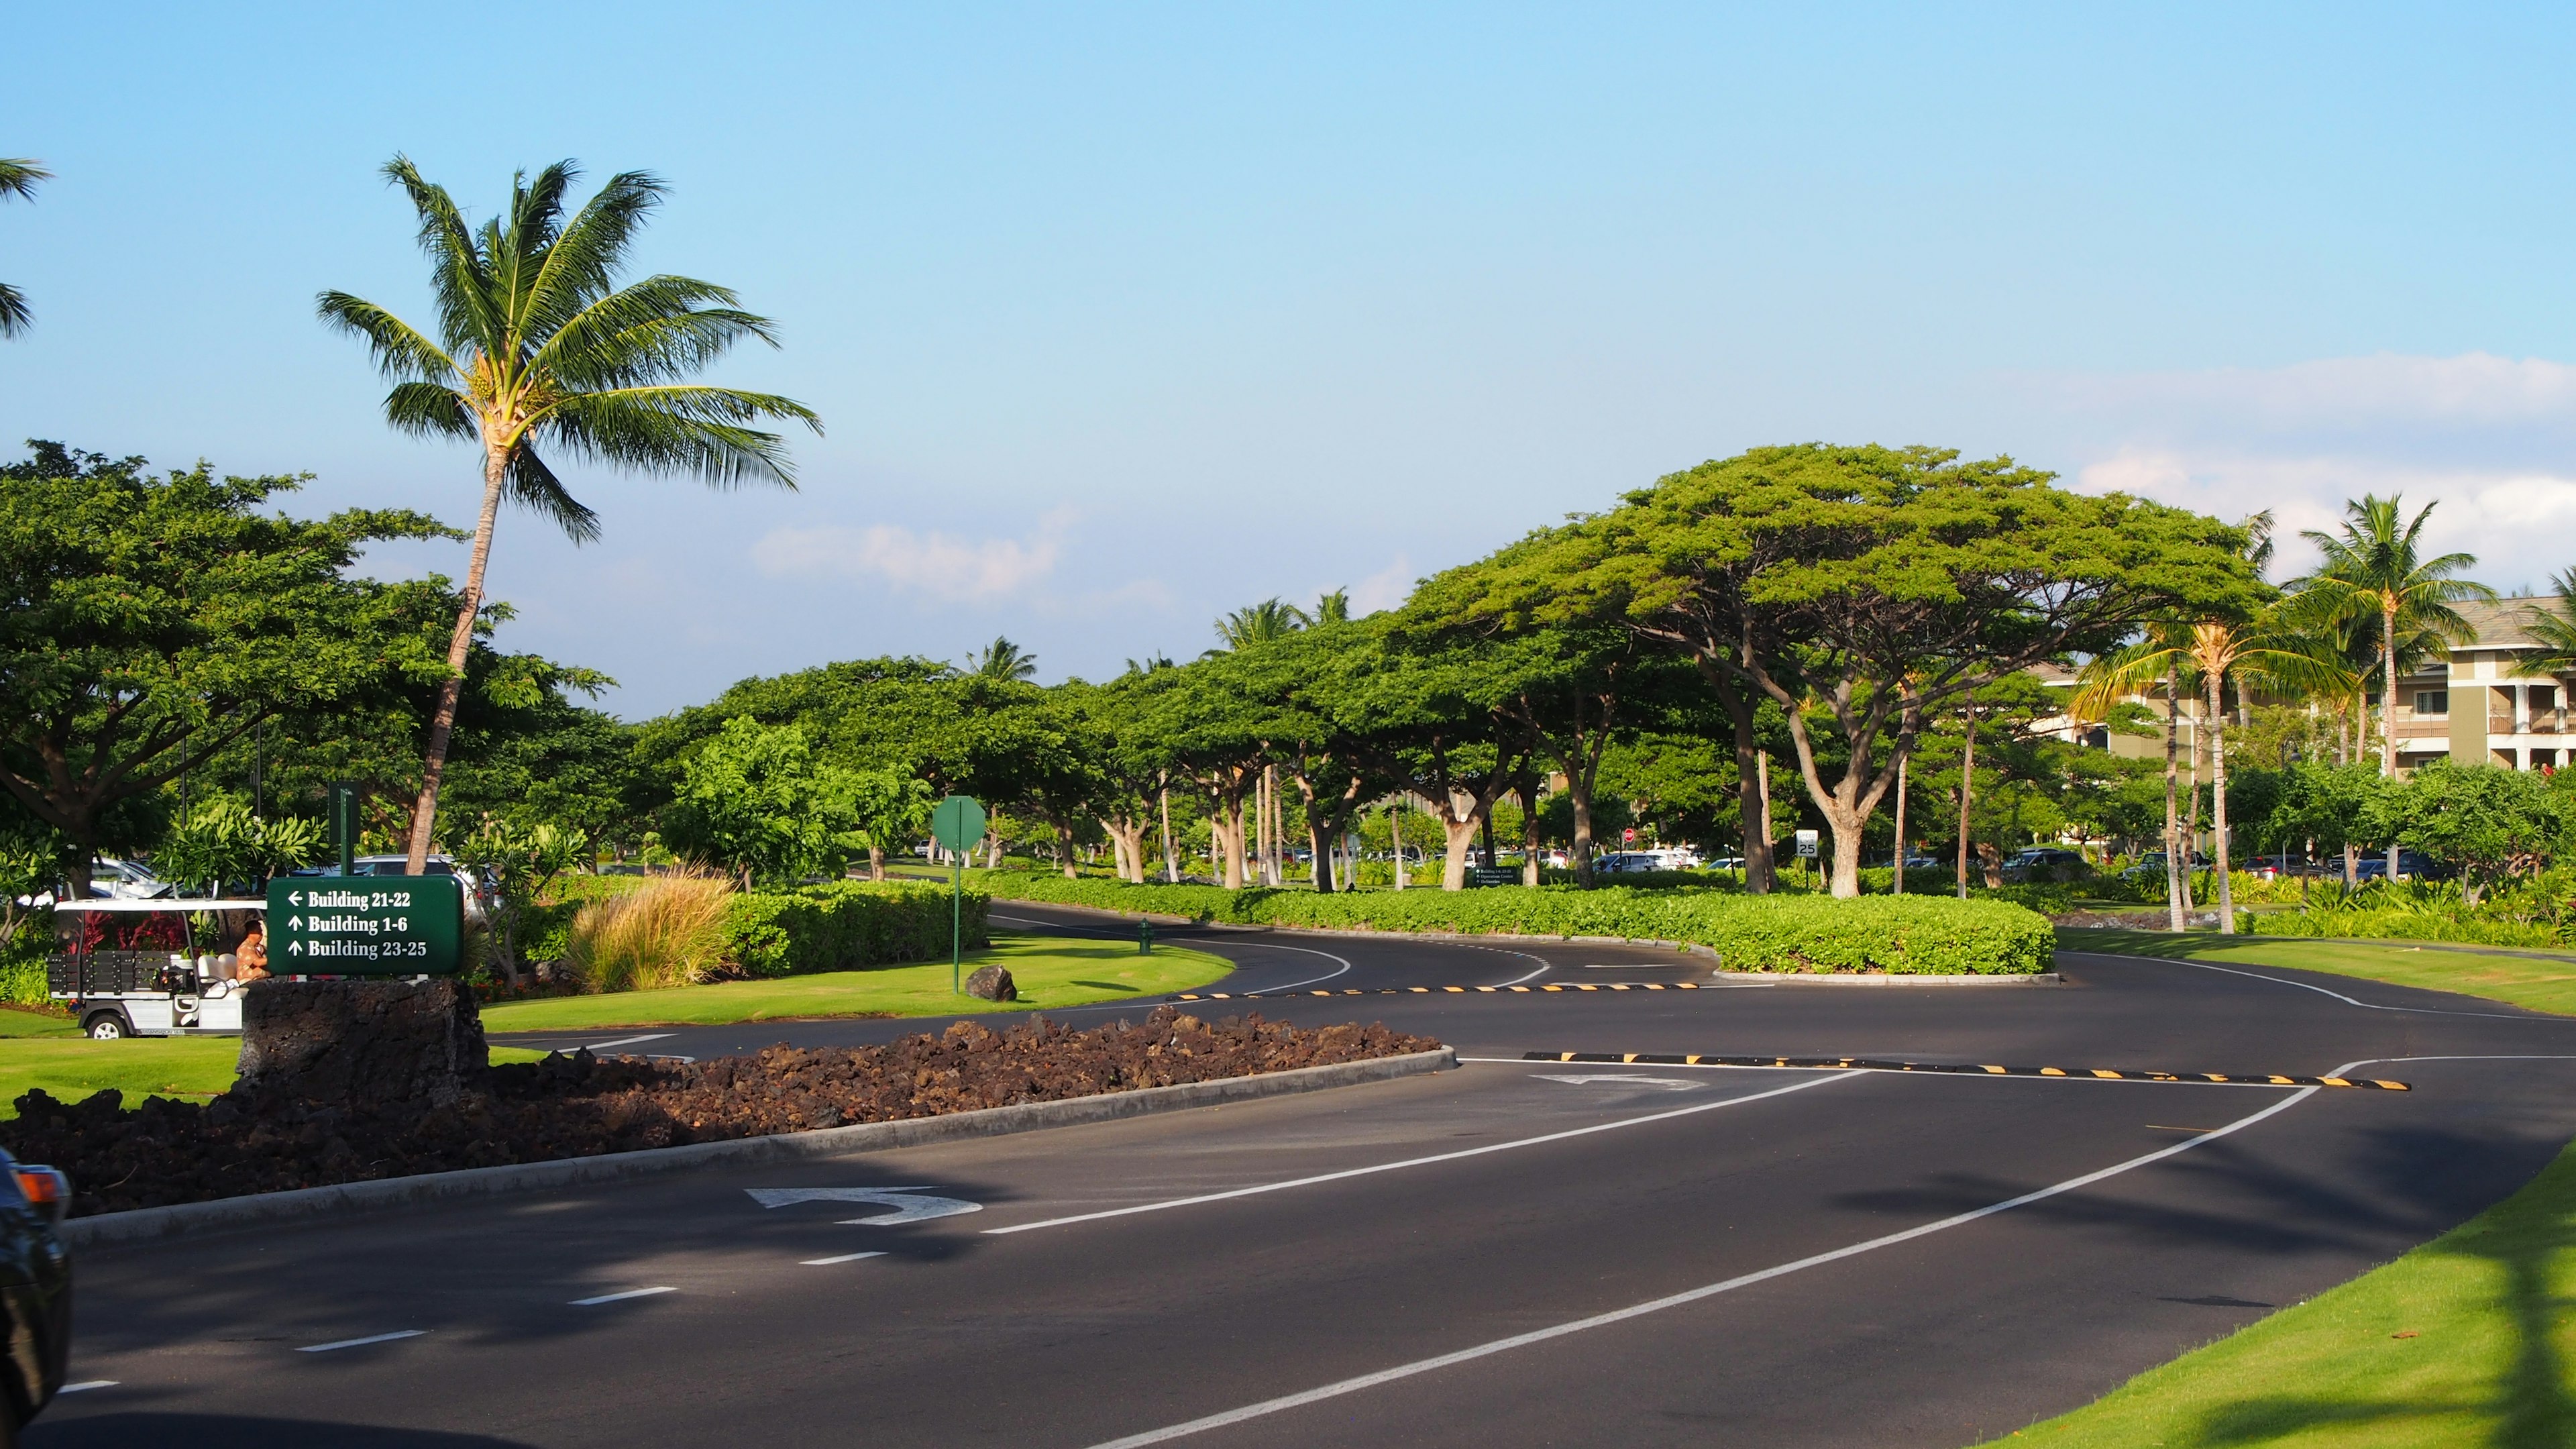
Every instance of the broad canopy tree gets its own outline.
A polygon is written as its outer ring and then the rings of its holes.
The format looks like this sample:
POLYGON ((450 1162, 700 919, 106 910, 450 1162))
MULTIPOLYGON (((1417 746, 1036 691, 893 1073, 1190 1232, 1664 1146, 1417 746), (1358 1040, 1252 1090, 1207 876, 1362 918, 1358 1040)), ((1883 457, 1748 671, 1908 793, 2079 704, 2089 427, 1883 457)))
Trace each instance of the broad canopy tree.
POLYGON ((1864 830, 1933 712, 2002 677, 2054 659, 2113 648, 2145 620, 2184 608, 2206 614, 2242 613, 2260 589, 2236 530, 2200 515, 2119 495, 2088 496, 2054 488, 2052 476, 2002 458, 1963 463, 1948 449, 1804 446, 1759 449, 1667 477, 1610 513, 1576 522, 1542 558, 1558 582, 1540 617, 1611 620, 1690 656, 1737 720, 1739 754, 1749 753, 1752 702, 1768 698, 1785 711, 1800 779, 1834 838, 1834 892, 1857 894, 1864 830), (1821 769, 1811 705, 1838 737, 1844 759, 1835 779, 1821 769))
POLYGON ((350 576, 362 547, 373 541, 454 537, 433 519, 405 511, 347 511, 317 522, 265 511, 273 499, 300 486, 296 477, 217 478, 206 465, 149 478, 138 459, 117 460, 55 448, 12 470, 0 497, 0 631, 0 788, 60 839, 61 867, 75 893, 87 894, 95 852, 144 842, 117 839, 119 816, 267 725, 289 733, 388 705, 443 669, 430 628, 454 598, 438 579, 385 583, 350 576))

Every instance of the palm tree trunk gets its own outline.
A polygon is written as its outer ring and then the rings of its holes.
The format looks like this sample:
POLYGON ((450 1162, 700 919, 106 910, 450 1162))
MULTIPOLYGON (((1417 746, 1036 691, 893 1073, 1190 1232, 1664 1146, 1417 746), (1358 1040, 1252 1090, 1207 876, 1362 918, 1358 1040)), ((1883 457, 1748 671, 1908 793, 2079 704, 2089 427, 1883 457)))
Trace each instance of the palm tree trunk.
POLYGON ((1894 863, 1891 881, 1891 895, 1902 895, 1904 887, 1903 877, 1906 854, 1906 805, 1908 757, 1899 756, 1894 815, 1894 863))
POLYGON ((491 543, 507 469, 507 453, 487 448, 485 492, 472 547, 462 606, 451 640, 448 658, 449 677, 440 684, 425 756, 423 782, 413 813, 407 852, 406 874, 423 874, 431 843, 437 796, 460 699, 463 679, 481 599, 491 543))
POLYGON ((1407 888, 1407 876, 1400 831, 1400 818, 1404 801, 1400 796, 1389 806, 1389 820, 1393 859, 1393 888, 1399 892, 1407 888))
MULTIPOLYGON (((2383 777, 2393 778, 2396 772, 2396 757, 2394 727, 2394 694, 2396 679, 2395 642, 2396 606, 2393 599, 2383 605, 2383 687, 2381 705, 2381 719, 2383 742, 2383 777)), ((2400 852, 2399 844, 2392 838, 2387 847, 2387 880, 2392 889, 2398 879, 2400 852)))
POLYGON ((2177 671, 2169 666, 2166 682, 2168 710, 2165 757, 2165 837, 2168 896, 2169 931, 2180 934, 2185 929, 2178 799, 2179 705, 2177 671))
POLYGON ((2222 934, 2235 935, 2230 874, 2230 845, 2228 834, 2222 704, 2223 674, 2211 669, 2206 687, 2209 699, 2213 791, 2214 863, 2219 912, 2219 929, 2222 934))
POLYGON ((1957 897, 1964 902, 1969 896, 1968 865, 1970 853, 1971 816, 1973 792, 1974 716, 1973 691, 1966 698, 1959 818, 1956 875, 1957 897))

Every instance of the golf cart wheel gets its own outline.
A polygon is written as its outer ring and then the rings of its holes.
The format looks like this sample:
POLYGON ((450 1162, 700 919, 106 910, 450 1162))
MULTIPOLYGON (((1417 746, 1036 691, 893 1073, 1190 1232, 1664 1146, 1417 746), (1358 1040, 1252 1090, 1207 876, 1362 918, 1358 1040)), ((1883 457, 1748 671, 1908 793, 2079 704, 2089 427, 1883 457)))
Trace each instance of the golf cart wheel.
POLYGON ((133 1033, 121 1015, 111 1012, 104 1012, 91 1017, 85 1024, 84 1031, 89 1038, 100 1041, 110 1041, 131 1037, 133 1033))

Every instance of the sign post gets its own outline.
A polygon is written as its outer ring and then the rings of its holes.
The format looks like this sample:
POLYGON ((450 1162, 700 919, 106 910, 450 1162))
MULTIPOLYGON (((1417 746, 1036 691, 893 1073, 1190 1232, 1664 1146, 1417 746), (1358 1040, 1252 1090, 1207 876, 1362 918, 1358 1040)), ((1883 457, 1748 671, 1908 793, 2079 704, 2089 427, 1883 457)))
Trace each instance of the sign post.
POLYGON ((959 979, 962 960, 962 863, 965 852, 983 838, 987 825, 987 816, 983 806, 972 797, 952 796, 941 800, 932 812, 933 841, 952 851, 952 995, 963 989, 959 979))
POLYGON ((358 833, 358 788, 354 783, 334 782, 329 787, 331 826, 334 835, 338 861, 338 874, 344 877, 355 875, 354 862, 358 833))

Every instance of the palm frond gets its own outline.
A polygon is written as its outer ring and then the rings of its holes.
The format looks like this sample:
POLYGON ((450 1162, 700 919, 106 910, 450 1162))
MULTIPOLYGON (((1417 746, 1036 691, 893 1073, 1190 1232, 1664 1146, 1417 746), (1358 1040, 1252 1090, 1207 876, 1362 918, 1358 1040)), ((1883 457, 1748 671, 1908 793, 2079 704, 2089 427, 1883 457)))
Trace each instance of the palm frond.
POLYGON ((472 440, 478 438, 478 430, 468 407, 452 388, 434 382, 412 381, 397 384, 388 394, 383 405, 388 423, 400 431, 423 436, 438 436, 472 440))
POLYGON ((616 174, 551 238, 541 265, 530 279, 522 321, 524 335, 532 339, 549 339, 600 296, 613 290, 636 233, 665 195, 666 185, 650 172, 633 171, 616 174))
POLYGON ((414 381, 454 380, 461 371, 446 351, 385 308, 341 291, 324 291, 317 296, 317 315, 325 324, 354 335, 366 342, 378 371, 391 379, 414 381))
POLYGON ((404 188, 419 218, 418 245, 434 260, 433 291, 440 319, 441 341, 447 350, 458 353, 475 346, 488 353, 505 351, 506 319, 493 305, 489 262, 469 225, 445 189, 423 179, 408 158, 399 154, 383 168, 388 180, 404 188))
POLYGON ((32 158, 0 158, 0 196, 16 196, 22 198, 32 198, 35 188, 40 182, 53 179, 53 174, 32 158))
POLYGON ((14 287, 0 282, 0 337, 13 337, 32 324, 32 314, 22 293, 14 287))
POLYGON ((770 417, 802 421, 819 434, 821 423, 811 409, 784 397, 706 386, 655 386, 612 389, 568 396, 548 408, 538 425, 575 454, 650 471, 689 473, 718 488, 762 480, 793 488, 793 472, 779 436, 747 425, 770 417))
POLYGON ((530 364, 558 378, 567 389, 639 386, 677 380, 716 360, 746 336, 777 345, 770 320, 739 309, 732 290, 684 276, 654 276, 591 301, 542 343, 530 364))
POLYGON ((523 445, 513 452, 506 485, 510 498, 548 517, 577 543, 594 542, 600 537, 601 527, 596 513, 572 498, 562 484, 538 456, 533 447, 523 445))

